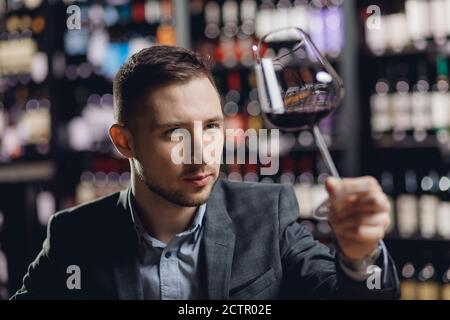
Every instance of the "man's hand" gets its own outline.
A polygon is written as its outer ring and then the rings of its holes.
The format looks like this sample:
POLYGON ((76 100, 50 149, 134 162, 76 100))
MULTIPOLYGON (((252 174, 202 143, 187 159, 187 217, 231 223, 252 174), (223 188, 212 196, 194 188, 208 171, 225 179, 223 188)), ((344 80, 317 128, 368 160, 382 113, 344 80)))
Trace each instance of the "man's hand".
POLYGON ((339 180, 335 178, 328 178, 326 182, 326 188, 330 196, 331 203, 329 219, 329 222, 335 234, 342 253, 350 260, 357 261, 362 259, 373 252, 377 247, 379 242, 384 236, 385 231, 390 223, 390 203, 375 178, 366 175, 366 177, 352 178, 339 180))

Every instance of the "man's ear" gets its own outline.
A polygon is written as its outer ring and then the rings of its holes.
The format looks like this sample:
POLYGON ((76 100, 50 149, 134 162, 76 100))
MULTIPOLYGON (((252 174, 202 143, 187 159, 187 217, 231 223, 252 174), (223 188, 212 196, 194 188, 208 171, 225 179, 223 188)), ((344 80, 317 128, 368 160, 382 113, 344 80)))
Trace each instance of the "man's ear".
POLYGON ((130 131, 124 126, 120 124, 116 123, 109 128, 109 135, 112 142, 120 154, 129 159, 134 157, 134 150, 132 136, 130 131))

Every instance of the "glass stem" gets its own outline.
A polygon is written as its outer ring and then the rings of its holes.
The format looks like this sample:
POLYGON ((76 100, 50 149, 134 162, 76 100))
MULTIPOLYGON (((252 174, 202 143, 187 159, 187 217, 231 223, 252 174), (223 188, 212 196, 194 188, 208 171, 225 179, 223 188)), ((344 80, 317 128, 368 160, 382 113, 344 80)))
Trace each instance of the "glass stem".
POLYGON ((318 126, 319 125, 314 125, 312 130, 314 135, 317 147, 318 147, 321 154, 333 177, 340 179, 340 176, 337 170, 333 160, 330 154, 327 146, 318 126))

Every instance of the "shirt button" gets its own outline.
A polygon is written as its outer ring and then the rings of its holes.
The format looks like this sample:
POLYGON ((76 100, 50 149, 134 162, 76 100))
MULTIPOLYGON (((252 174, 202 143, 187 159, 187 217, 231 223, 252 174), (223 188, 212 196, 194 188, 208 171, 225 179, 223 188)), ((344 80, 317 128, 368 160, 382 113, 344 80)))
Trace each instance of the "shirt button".
POLYGON ((170 258, 171 256, 171 252, 166 252, 165 255, 166 258, 170 258))

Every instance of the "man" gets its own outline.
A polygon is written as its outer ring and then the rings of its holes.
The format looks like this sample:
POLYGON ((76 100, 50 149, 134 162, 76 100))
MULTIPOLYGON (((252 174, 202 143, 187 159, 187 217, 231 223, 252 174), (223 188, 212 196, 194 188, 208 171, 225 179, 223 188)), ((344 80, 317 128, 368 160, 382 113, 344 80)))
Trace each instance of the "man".
POLYGON ((117 73, 114 83, 115 112, 116 122, 110 129, 110 137, 118 151, 130 161, 132 180, 128 189, 56 214, 51 218, 42 250, 25 275, 22 287, 13 298, 100 299, 195 299, 394 298, 398 296, 398 282, 394 266, 380 242, 389 223, 389 204, 377 182, 371 177, 338 180, 329 179, 326 186, 331 198, 330 223, 334 231, 339 249, 337 253, 313 239, 311 235, 298 221, 298 205, 291 186, 231 182, 218 179, 219 162, 195 161, 178 164, 173 161, 173 150, 179 142, 172 136, 179 130, 190 133, 192 149, 204 157, 208 144, 215 144, 212 149, 221 150, 224 142, 223 117, 219 96, 206 63, 196 54, 186 49, 164 46, 155 46, 141 51, 130 58, 117 73), (380 265, 381 273, 369 273, 367 266, 380 265), (212 132, 213 139, 205 139, 205 132, 212 132), (369 277, 382 276, 380 281, 369 277))

